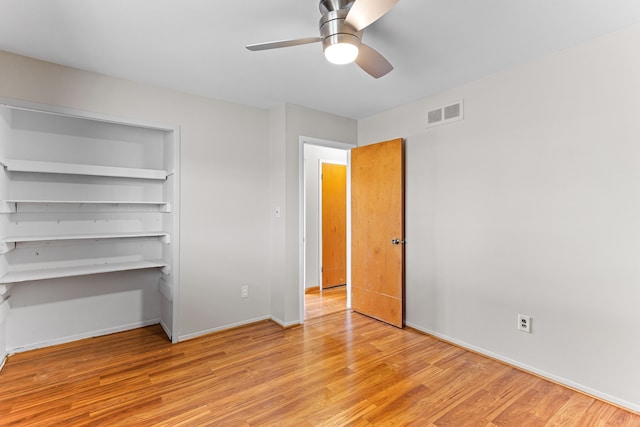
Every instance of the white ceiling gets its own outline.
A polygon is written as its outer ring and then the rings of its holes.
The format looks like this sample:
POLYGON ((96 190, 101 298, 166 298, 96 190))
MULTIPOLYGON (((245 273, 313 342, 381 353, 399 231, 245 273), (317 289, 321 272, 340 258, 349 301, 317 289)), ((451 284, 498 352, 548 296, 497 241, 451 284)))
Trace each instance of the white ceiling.
POLYGON ((396 69, 376 81, 353 64, 340 66, 329 64, 324 58, 320 43, 252 53, 244 48, 246 44, 285 39, 317 36, 320 14, 316 0, 0 0, 0 49, 52 62, 137 81, 146 82, 218 99, 265 108, 288 102, 356 119, 362 118, 577 44, 640 22, 640 0, 401 0, 393 10, 365 31, 364 41, 386 56, 396 69))

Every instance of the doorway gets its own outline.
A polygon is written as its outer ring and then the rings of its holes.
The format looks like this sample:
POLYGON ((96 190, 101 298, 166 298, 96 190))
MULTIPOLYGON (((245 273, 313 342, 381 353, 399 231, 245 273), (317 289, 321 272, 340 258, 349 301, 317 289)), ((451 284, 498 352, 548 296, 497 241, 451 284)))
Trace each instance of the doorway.
POLYGON ((347 151, 347 266, 346 309, 351 309, 386 322, 398 327, 403 327, 404 323, 404 152, 402 139, 391 140, 359 148, 352 145, 308 138, 300 137, 299 144, 299 274, 299 318, 304 324, 305 314, 305 261, 306 257, 305 214, 306 197, 305 184, 305 161, 304 154, 306 145, 333 148, 347 151), (368 212, 365 220, 358 220, 359 238, 358 252, 352 245, 352 184, 361 183, 353 189, 357 194, 358 203, 353 206, 359 213, 368 212), (394 268, 388 269, 394 280, 387 280, 380 275, 369 276, 369 280, 361 274, 369 270, 368 265, 375 265, 379 267, 390 263, 394 268), (392 223, 385 225, 383 220, 387 217, 385 206, 391 207, 399 227, 391 227, 392 223), (357 295, 355 295, 351 280, 353 275, 352 254, 357 255, 357 295), (375 236, 375 245, 366 243, 367 239, 361 238, 363 234, 375 236), (382 259, 375 261, 368 255, 372 251, 379 254, 385 254, 382 259), (377 303, 386 299, 390 301, 377 303), (367 193, 374 197, 366 197, 367 193))
POLYGON ((300 144, 301 161, 300 165, 301 191, 301 207, 300 237, 301 255, 300 266, 301 272, 300 319, 307 319, 339 310, 346 310, 350 305, 350 285, 349 281, 350 267, 350 205, 349 150, 356 146, 347 144, 310 138, 300 137, 300 144), (343 260, 346 265, 346 275, 341 286, 332 287, 323 290, 322 199, 322 188, 321 173, 323 164, 334 165, 342 165, 347 168, 346 175, 346 238, 343 260))

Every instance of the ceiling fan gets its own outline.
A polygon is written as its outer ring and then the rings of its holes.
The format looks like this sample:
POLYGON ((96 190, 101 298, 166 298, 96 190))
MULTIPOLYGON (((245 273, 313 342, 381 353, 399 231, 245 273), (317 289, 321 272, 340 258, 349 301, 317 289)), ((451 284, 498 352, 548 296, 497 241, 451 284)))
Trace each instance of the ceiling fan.
POLYGON ((391 10, 399 0, 320 0, 319 7, 322 16, 319 23, 320 37, 311 37, 298 39, 252 44, 245 47, 252 51, 256 51, 287 47, 312 43, 322 42, 324 53, 328 61, 337 64, 346 64, 355 61, 360 68, 375 78, 379 78, 390 72, 394 68, 387 59, 374 49, 362 42, 363 30, 391 10))

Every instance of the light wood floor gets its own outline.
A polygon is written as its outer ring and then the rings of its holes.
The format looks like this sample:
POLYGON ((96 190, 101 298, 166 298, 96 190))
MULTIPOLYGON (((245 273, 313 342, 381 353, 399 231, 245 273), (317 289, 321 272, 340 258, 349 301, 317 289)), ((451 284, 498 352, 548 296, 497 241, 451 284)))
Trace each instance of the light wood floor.
POLYGON ((0 376, 0 424, 26 426, 88 425, 95 426, 367 426, 640 426, 639 416, 409 329, 401 330, 349 311, 344 310, 305 321, 304 326, 284 330, 269 320, 171 345, 158 325, 10 356, 0 376))
POLYGON ((316 291, 305 294, 305 319, 309 319, 337 312, 346 310, 346 285, 343 285, 323 290, 322 292, 316 291))

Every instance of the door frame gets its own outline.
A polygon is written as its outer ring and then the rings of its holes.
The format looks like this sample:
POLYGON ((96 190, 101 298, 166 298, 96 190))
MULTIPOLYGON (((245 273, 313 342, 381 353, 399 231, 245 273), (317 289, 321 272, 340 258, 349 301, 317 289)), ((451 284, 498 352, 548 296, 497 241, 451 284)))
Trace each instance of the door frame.
MULTIPOLYGON (((350 211, 350 178, 349 174, 350 170, 347 164, 351 154, 347 153, 347 163, 343 163, 335 160, 318 159, 319 164, 318 173, 319 184, 318 201, 318 213, 319 243, 318 247, 319 283, 320 293, 322 292, 323 286, 323 219, 323 202, 322 191, 324 184, 322 178, 322 164, 329 164, 347 166, 347 180, 346 184, 347 188, 347 199, 345 207, 346 210, 347 220, 346 242, 347 246, 347 275, 349 272, 350 256, 350 225, 349 221, 351 212, 350 211)), ((348 276, 344 279, 348 280, 348 276)))
POLYGON ((299 261, 298 282, 299 314, 300 324, 304 324, 304 310, 305 250, 304 238, 305 204, 305 180, 304 157, 304 145, 307 144, 323 147, 339 149, 347 151, 347 279, 347 308, 351 308, 351 182, 350 178, 351 168, 351 157, 350 150, 358 145, 348 143, 303 136, 299 136, 299 193, 298 226, 299 261))

